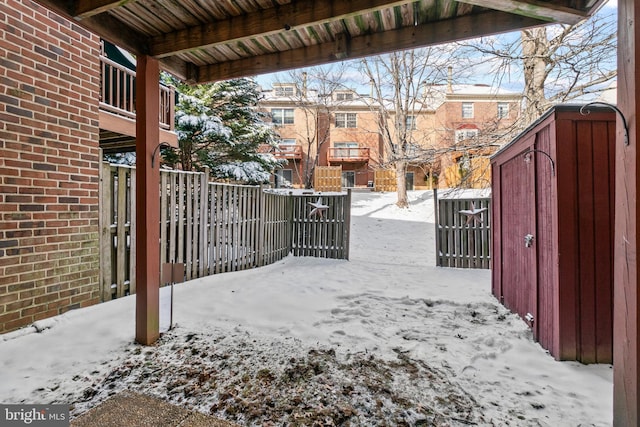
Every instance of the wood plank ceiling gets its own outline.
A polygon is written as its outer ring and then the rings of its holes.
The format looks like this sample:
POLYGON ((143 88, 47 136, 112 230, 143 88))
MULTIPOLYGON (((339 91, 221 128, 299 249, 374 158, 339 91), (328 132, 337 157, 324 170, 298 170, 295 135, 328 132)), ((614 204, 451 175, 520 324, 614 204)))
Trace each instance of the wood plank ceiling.
POLYGON ((440 0, 399 1, 381 0, 134 0, 36 0, 41 4, 77 21, 82 26, 135 54, 147 54, 159 59, 163 69, 186 81, 197 83, 271 72, 356 58, 403 49, 413 48, 508 31, 556 22, 574 23, 593 13, 605 0, 466 0, 462 1, 440 0))

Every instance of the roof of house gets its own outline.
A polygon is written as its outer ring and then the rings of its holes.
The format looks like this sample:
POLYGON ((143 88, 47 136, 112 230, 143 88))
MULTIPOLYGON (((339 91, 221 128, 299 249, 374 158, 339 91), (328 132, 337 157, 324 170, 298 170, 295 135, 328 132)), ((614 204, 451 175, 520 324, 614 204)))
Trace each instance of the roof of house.
MULTIPOLYGON (((520 101, 522 93, 482 84, 455 84, 451 85, 430 85, 420 92, 427 97, 424 99, 415 99, 415 111, 423 112, 434 111, 447 101, 453 98, 458 101, 467 99, 472 100, 494 101, 505 99, 520 101)), ((276 94, 275 89, 263 91, 265 104, 275 104, 290 105, 305 101, 311 104, 317 103, 326 105, 338 110, 348 110, 375 109, 379 102, 368 94, 359 94, 352 90, 353 98, 337 100, 334 96, 321 98, 318 90, 308 89, 305 98, 301 93, 294 96, 288 96, 276 94)), ((385 101, 385 111, 393 111, 395 107, 391 101, 385 101)), ((341 90, 337 92, 345 93, 341 90)))

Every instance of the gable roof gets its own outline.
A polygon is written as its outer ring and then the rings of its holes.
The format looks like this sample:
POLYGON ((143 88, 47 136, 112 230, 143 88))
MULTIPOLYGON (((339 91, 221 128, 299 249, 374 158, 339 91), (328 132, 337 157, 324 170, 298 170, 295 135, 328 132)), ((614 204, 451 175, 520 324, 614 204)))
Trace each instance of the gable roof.
POLYGON ((146 54, 159 59, 162 68, 184 80, 197 83, 271 72, 355 58, 397 50, 437 44, 555 22, 575 23, 593 13, 605 0, 466 0, 462 1, 444 0, 393 1, 387 0, 251 0, 217 1, 184 0, 176 1, 135 0, 35 0, 41 4, 75 21, 105 39, 128 50, 135 55, 146 54))

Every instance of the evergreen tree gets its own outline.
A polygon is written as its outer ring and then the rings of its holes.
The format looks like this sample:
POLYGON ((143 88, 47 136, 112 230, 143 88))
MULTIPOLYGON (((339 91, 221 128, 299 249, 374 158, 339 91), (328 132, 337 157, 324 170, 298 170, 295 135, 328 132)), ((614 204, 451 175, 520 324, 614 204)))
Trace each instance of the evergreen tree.
POLYGON ((277 135, 272 126, 264 121, 264 115, 256 107, 261 95, 258 85, 253 80, 245 78, 194 86, 172 81, 181 95, 176 108, 176 132, 178 136, 179 151, 163 150, 164 163, 174 166, 178 164, 185 170, 202 170, 207 166, 215 177, 253 184, 267 182, 272 171, 280 163, 270 154, 260 153, 259 147, 264 144, 276 145, 277 135))

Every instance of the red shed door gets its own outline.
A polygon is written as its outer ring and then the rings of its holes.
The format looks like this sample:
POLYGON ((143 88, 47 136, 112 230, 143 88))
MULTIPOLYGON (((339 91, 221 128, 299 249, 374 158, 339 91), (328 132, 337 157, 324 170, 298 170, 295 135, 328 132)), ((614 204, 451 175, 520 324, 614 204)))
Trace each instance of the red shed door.
POLYGON ((502 258, 501 266, 502 276, 502 292, 503 304, 512 311, 517 313, 528 322, 536 336, 535 319, 537 312, 536 300, 537 294, 535 215, 536 211, 535 188, 535 155, 522 152, 516 156, 504 162, 500 168, 501 220, 501 236, 502 258))

